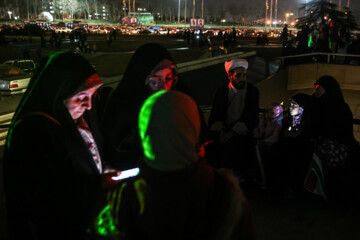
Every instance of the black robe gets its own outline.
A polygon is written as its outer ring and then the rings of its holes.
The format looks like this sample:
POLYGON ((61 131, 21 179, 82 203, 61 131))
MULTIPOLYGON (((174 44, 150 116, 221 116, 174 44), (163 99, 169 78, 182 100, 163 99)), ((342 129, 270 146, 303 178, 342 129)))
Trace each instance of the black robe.
MULTIPOLYGON (((100 192, 101 176, 88 147, 82 138, 72 118, 65 106, 64 101, 78 92, 90 76, 96 73, 87 60, 79 55, 70 53, 56 53, 41 60, 31 80, 27 90, 16 111, 10 127, 5 147, 4 158, 4 182, 8 220, 9 239, 82 239, 88 223, 93 201, 100 192)), ((98 147, 100 150, 100 140, 95 121, 90 117, 85 117, 98 147)))

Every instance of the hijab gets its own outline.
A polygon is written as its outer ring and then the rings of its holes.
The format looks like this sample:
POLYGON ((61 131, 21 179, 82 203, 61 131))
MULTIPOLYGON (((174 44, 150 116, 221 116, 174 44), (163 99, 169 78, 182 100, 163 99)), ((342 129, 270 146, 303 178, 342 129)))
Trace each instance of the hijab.
POLYGON ((310 96, 306 94, 302 93, 299 93, 292 96, 291 100, 292 100, 299 105, 299 112, 296 116, 292 116, 290 117, 291 121, 289 124, 290 125, 289 130, 292 131, 298 131, 302 132, 304 129, 307 123, 307 111, 309 106, 310 96))
POLYGON ((151 168, 162 171, 173 171, 183 169, 198 162, 199 158, 197 154, 197 150, 199 141, 200 129, 200 118, 197 105, 192 98, 178 91, 171 90, 169 91, 161 91, 154 94, 146 100, 141 109, 139 116, 139 131, 145 156, 144 160, 145 164, 151 168))
POLYGON ((317 85, 317 84, 323 87, 326 92, 325 92, 324 96, 330 100, 336 103, 341 104, 339 103, 344 103, 344 98, 342 92, 338 83, 336 80, 336 79, 331 76, 322 76, 316 81, 315 85, 317 85))
POLYGON ((62 124, 74 124, 70 115, 64 104, 64 100, 83 90, 96 86, 100 86, 102 83, 91 64, 83 57, 78 54, 71 52, 57 52, 41 59, 31 79, 26 92, 19 104, 17 108, 10 127, 8 141, 10 139, 12 130, 20 120, 29 114, 35 112, 41 112, 51 116, 52 117, 62 124))
POLYGON ((150 93, 145 84, 146 79, 155 68, 159 70, 159 64, 166 59, 174 62, 168 51, 162 46, 158 44, 153 43, 149 43, 141 46, 136 51, 130 60, 126 70, 123 77, 121 81, 113 93, 112 100, 110 100, 110 105, 114 105, 117 100, 123 96, 127 96, 128 98, 132 98, 135 102, 139 102, 143 103, 150 93))

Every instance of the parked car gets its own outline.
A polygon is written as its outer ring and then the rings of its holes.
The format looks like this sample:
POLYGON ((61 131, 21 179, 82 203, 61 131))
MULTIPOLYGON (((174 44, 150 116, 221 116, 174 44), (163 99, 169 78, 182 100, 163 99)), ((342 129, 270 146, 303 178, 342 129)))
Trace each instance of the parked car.
POLYGON ((5 64, 0 64, 0 94, 3 95, 12 95, 16 94, 23 93, 25 92, 29 83, 31 77, 31 73, 27 73, 21 70, 21 69, 11 65, 5 64))
POLYGON ((58 28, 54 31, 59 32, 71 33, 72 31, 72 29, 65 27, 60 27, 58 28))
POLYGON ((14 66, 19 68, 23 71, 27 73, 32 73, 35 69, 36 65, 34 61, 32 60, 25 59, 23 60, 9 60, 4 62, 4 64, 14 66))

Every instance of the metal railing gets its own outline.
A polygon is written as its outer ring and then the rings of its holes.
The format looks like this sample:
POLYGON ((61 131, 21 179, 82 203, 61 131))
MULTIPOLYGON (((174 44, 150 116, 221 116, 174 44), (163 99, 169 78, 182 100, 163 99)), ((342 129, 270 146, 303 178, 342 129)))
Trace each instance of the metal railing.
POLYGON ((281 57, 278 58, 281 59, 281 65, 283 65, 285 59, 300 58, 300 57, 317 56, 321 55, 323 56, 327 56, 327 63, 331 63, 331 56, 349 57, 353 57, 360 58, 360 55, 354 54, 349 54, 331 53, 318 52, 315 52, 311 53, 295 55, 292 55, 281 57))

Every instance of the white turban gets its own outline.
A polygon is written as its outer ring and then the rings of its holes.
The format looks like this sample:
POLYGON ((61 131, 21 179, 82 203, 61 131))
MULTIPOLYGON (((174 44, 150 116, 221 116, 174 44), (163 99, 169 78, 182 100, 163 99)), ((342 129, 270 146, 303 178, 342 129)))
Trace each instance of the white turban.
POLYGON ((241 67, 247 69, 248 69, 248 61, 245 59, 233 59, 235 60, 227 61, 225 63, 225 69, 227 73, 228 73, 234 69, 237 68, 241 67))

